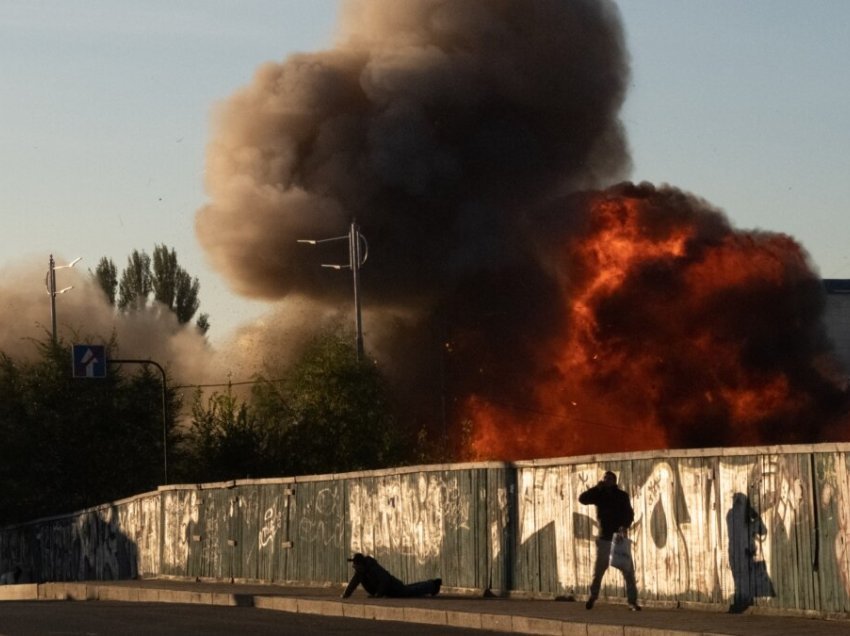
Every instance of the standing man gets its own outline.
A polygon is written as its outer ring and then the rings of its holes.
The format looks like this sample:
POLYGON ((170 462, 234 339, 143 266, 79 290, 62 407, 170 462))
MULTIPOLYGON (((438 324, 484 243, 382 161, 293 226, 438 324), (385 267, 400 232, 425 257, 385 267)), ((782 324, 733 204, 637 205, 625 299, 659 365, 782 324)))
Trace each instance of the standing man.
MULTIPOLYGON (((609 566, 613 535, 618 532, 625 536, 634 519, 634 512, 629 500, 628 494, 618 487, 616 474, 610 471, 605 471, 602 481, 579 495, 580 504, 596 506, 599 526, 599 534, 596 541, 596 557, 593 578, 590 588, 590 596, 586 603, 586 608, 591 610, 598 597, 602 579, 609 566)), ((622 570, 626 585, 628 603, 631 611, 640 611, 641 607, 637 604, 637 589, 633 561, 627 568, 622 570)))

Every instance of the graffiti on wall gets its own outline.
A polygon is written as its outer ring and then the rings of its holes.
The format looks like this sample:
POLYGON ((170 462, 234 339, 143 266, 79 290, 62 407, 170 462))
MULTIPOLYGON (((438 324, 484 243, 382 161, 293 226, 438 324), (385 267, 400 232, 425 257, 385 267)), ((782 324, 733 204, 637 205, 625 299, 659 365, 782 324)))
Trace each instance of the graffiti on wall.
POLYGON ((262 522, 259 529, 258 544, 261 549, 272 543, 277 533, 282 527, 283 516, 281 512, 278 508, 276 502, 264 511, 262 522))
POLYGON ((301 509, 292 511, 297 518, 298 537, 301 542, 314 543, 325 546, 338 547, 342 545, 344 529, 344 509, 340 502, 339 485, 335 484, 332 486, 319 489, 313 497, 301 502, 301 509))
POLYGON ((122 505, 113 505, 87 510, 71 516, 48 520, 32 526, 23 526, 0 532, 0 565, 5 571, 20 568, 19 582, 67 581, 91 579, 108 580, 138 576, 140 563, 149 563, 158 553, 155 538, 152 545, 144 542, 146 519, 154 518, 153 527, 158 529, 158 508, 155 500, 142 497, 122 505), (143 560, 137 547, 140 543, 150 549, 151 559, 143 560))
MULTIPOLYGON (((752 454, 647 457, 575 464, 531 464, 508 467, 496 477, 476 478, 467 468, 347 477, 302 485, 296 497, 261 496, 261 486, 242 484, 238 492, 225 489, 168 489, 109 506, 0 531, 0 562, 7 570, 20 563, 29 580, 103 579, 144 575, 277 576, 277 560, 258 562, 258 549, 267 560, 285 530, 294 557, 323 551, 328 558, 303 558, 293 572, 301 580, 336 580, 335 564, 351 551, 408 556, 423 565, 458 554, 468 559, 450 583, 555 594, 586 594, 595 558, 596 511, 577 502, 579 494, 599 480, 605 470, 613 470, 632 501, 636 516, 631 532, 639 589, 643 598, 704 602, 739 611, 753 605, 832 612, 850 608, 850 476, 847 452, 836 450, 773 453, 754 448, 752 454)), ((608 571, 602 594, 622 595, 622 580, 616 571, 608 571)))
POLYGON ((832 547, 836 556, 836 560, 844 588, 850 595, 850 466, 846 455, 836 454, 830 463, 825 467, 824 484, 821 494, 821 507, 828 512, 828 517, 823 522, 834 524, 835 528, 835 536, 832 547))
POLYGON ((163 519, 162 564, 164 569, 184 569, 188 562, 193 529, 197 527, 200 516, 200 497, 198 492, 194 490, 188 491, 172 491, 163 494, 162 513, 163 519))
POLYGON ((158 496, 149 496, 134 500, 118 508, 119 526, 129 541, 131 548, 135 553, 129 561, 130 569, 129 576, 134 578, 140 575, 154 575, 159 572, 159 526, 160 512, 158 496))
POLYGON ((354 482, 349 487, 348 508, 351 527, 351 551, 372 554, 389 552, 415 557, 419 564, 438 557, 442 552, 447 530, 469 529, 470 499, 461 493, 456 475, 445 476, 435 473, 418 473, 354 482))
MULTIPOLYGON (((747 457, 622 462, 622 467, 591 464, 520 469, 518 505, 521 541, 530 541, 542 528, 555 528, 560 590, 585 592, 592 576, 596 524, 594 508, 577 503, 578 494, 595 484, 609 467, 619 474, 621 486, 629 493, 636 515, 630 534, 639 585, 646 595, 661 598, 696 598, 705 602, 727 602, 731 611, 742 611, 760 599, 771 599, 780 594, 795 595, 789 602, 804 604, 795 597, 806 594, 799 589, 815 585, 804 578, 818 557, 817 536, 825 531, 814 524, 829 524, 836 537, 831 550, 846 594, 850 596, 850 533, 850 486, 845 457, 837 454, 828 462, 819 501, 813 492, 808 456, 770 454, 747 457)), ((605 580, 615 589, 623 583, 610 572, 605 580)))
POLYGON ((489 525, 490 550, 492 559, 499 559, 502 555, 508 540, 509 519, 508 496, 508 488, 504 487, 498 487, 496 500, 497 508, 496 513, 489 525))

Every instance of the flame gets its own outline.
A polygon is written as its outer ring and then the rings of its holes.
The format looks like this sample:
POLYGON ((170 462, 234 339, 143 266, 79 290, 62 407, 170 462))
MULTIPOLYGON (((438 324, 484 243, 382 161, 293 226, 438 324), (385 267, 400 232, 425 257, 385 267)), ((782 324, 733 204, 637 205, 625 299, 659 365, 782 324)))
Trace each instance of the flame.
POLYGON ((794 240, 784 235, 733 231, 721 213, 680 192, 644 186, 594 195, 586 206, 587 228, 559 243, 563 322, 552 336, 537 345, 527 403, 507 403, 480 393, 468 396, 461 409, 473 425, 469 453, 472 458, 522 459, 604 452, 715 445, 803 442, 819 434, 807 423, 816 412, 825 421, 823 396, 835 390, 812 366, 819 325, 818 280, 809 267, 806 254, 794 240))

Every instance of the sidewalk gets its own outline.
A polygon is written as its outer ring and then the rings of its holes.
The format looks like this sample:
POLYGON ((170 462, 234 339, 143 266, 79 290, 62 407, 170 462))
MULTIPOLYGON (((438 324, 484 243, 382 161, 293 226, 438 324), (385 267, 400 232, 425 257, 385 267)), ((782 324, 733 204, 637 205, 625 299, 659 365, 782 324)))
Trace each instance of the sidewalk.
POLYGON ((348 600, 339 599, 343 587, 300 587, 266 584, 201 583, 157 579, 145 580, 75 583, 55 583, 0 586, 0 601, 29 600, 36 599, 126 601, 246 606, 277 611, 444 625, 525 634, 603 636, 688 636, 695 634, 717 636, 846 636, 850 631, 850 615, 844 621, 745 613, 735 615, 714 611, 644 607, 643 612, 630 612, 625 605, 600 602, 589 612, 582 602, 475 597, 442 592, 438 597, 407 599, 372 599, 360 588, 348 600))

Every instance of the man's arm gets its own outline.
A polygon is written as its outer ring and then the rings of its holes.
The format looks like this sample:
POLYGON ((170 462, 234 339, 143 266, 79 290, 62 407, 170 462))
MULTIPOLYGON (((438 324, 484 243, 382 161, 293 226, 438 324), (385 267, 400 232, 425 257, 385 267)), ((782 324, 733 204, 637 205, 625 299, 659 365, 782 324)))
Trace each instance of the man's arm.
POLYGON ((581 504, 588 505, 596 504, 598 501, 599 495, 601 491, 601 484, 597 484, 580 494, 578 499, 581 504))
POLYGON ((350 597, 353 592, 361 582, 360 576, 356 571, 345 590, 341 596, 342 598, 346 598, 350 597))

